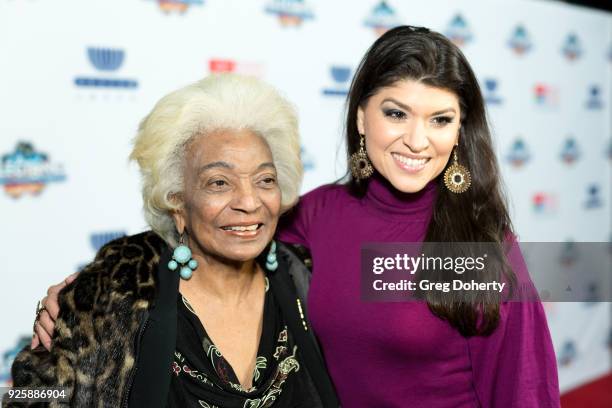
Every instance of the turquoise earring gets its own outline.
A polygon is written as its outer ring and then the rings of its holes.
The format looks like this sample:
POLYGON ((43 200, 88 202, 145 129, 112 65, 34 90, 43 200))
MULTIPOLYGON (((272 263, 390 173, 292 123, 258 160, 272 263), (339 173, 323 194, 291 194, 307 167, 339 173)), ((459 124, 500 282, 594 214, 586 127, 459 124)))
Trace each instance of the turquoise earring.
POLYGON ((174 249, 173 254, 172 260, 169 261, 168 266, 170 270, 174 271, 180 266, 180 277, 185 280, 189 280, 192 276, 193 272, 198 266, 198 262, 194 259, 192 259, 192 255, 191 251, 188 246, 184 244, 184 234, 180 234, 179 242, 179 246, 174 249))
POLYGON ((278 264, 276 256, 276 245, 275 241, 272 241, 270 247, 269 252, 266 258, 266 265, 267 269, 271 271, 275 271, 278 267, 278 264))

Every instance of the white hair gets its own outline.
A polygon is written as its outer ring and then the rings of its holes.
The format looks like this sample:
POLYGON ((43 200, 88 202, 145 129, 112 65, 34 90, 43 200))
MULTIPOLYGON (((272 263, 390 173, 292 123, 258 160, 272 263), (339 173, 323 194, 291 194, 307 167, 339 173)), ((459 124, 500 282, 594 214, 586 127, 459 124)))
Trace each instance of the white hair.
POLYGON ((261 136, 267 143, 272 153, 282 197, 281 206, 284 212, 298 200, 303 171, 300 155, 300 146, 297 115, 292 105, 271 86, 255 78, 232 74, 215 74, 164 96, 141 122, 130 159, 137 161, 141 171, 145 218, 151 228, 172 246, 177 244, 178 236, 172 215, 183 204, 172 198, 183 191, 183 170, 186 147, 194 136, 210 133, 219 130, 235 130, 248 129, 261 136))

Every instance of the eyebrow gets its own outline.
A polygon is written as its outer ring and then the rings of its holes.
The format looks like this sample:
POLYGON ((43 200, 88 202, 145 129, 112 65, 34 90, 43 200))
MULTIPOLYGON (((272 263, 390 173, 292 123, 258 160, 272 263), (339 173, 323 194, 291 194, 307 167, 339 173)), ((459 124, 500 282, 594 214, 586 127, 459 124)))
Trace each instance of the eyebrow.
MULTIPOLYGON (((391 102, 397 105, 403 109, 411 113, 414 111, 409 106, 405 104, 400 102, 393 98, 385 98, 387 99, 383 100, 381 104, 387 102, 391 102)), ((446 113, 456 113, 455 109, 451 107, 452 108, 448 108, 434 112, 429 116, 433 116, 440 115, 446 113)))
MULTIPOLYGON (((212 162, 202 166, 198 169, 197 173, 200 174, 212 168, 216 168, 218 167, 228 169, 233 169, 235 166, 231 164, 224 161, 215 161, 217 162, 212 162)), ((260 170, 264 168, 269 168, 276 169, 274 163, 270 162, 264 162, 258 166, 256 170, 260 170)))
POLYGON ((271 168, 275 170, 276 170, 276 168, 273 162, 266 162, 261 164, 260 164, 257 169, 258 170, 260 170, 264 168, 271 168))
POLYGON ((215 161, 217 162, 212 162, 202 166, 197 170, 198 174, 200 174, 212 168, 221 167, 221 168, 232 169, 235 167, 229 163, 222 161, 215 161))

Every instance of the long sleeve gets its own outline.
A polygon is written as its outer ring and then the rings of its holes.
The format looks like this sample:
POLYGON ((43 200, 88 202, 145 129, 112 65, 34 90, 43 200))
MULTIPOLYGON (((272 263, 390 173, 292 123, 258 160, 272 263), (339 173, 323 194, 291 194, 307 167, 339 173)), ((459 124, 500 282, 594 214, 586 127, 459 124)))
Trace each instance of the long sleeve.
MULTIPOLYGON (((16 357, 12 366, 13 387, 37 388, 44 387, 65 387, 70 394, 74 393, 75 375, 75 358, 73 328, 71 322, 73 320, 67 312, 66 301, 60 301, 61 314, 56 321, 56 328, 52 344, 52 350, 49 352, 41 346, 32 350, 28 344, 16 357)), ((28 404, 10 402, 5 406, 9 407, 27 406, 28 404)), ((52 402, 51 406, 61 406, 52 402)))
MULTIPOLYGON (((78 371, 77 361, 82 355, 98 348, 95 338, 91 311, 94 304, 95 294, 90 289, 96 285, 101 262, 94 262, 81 272, 75 281, 62 290, 58 298, 60 310, 56 323, 54 335, 52 341, 52 348, 50 352, 40 346, 33 350, 27 345, 15 358, 12 368, 13 386, 18 387, 36 388, 45 387, 65 387, 72 397, 78 392, 80 404, 88 400, 91 395, 85 388, 92 388, 93 384, 89 387, 77 386, 76 377, 83 374, 78 371)), ((6 407, 28 406, 22 403, 8 403, 6 407)), ((64 405, 53 401, 50 406, 60 406, 64 405)), ((70 404, 75 404, 74 398, 70 404)))
POLYGON ((16 357, 12 369, 15 387, 33 387, 56 386, 66 387, 70 393, 70 406, 86 407, 93 406, 120 406, 127 394, 135 371, 137 337, 144 324, 149 308, 155 302, 158 282, 156 273, 160 255, 167 244, 154 232, 145 232, 132 236, 120 238, 105 245, 98 253, 95 260, 82 271, 73 282, 61 291, 58 298, 60 310, 56 324, 50 353, 40 347, 32 351, 28 346, 16 357))
MULTIPOLYGON (((560 407, 558 379, 555 355, 544 311, 541 303, 534 300, 503 302, 500 309, 500 322, 493 334, 487 337, 475 337, 468 339, 468 348, 472 362, 475 391, 482 407, 500 407, 541 408, 560 407)), ((508 255, 509 262, 516 275, 519 285, 533 285, 529 277, 526 266, 518 245, 513 237, 508 255)))

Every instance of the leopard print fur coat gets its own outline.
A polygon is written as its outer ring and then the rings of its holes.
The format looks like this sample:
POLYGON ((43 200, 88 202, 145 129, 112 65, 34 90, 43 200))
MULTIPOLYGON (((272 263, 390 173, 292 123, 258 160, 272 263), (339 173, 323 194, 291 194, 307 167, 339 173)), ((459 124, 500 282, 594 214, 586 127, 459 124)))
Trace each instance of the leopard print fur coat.
MULTIPOLYGON (((135 340, 144 314, 155 300, 157 280, 155 273, 162 251, 168 245, 154 232, 145 232, 137 235, 121 238, 104 246, 95 258, 59 296, 60 313, 56 321, 52 350, 48 352, 41 347, 33 350, 28 346, 17 355, 12 368, 13 386, 30 388, 50 386, 66 387, 72 394, 70 405, 78 407, 120 407, 127 401, 129 378, 135 366, 135 340)), ((56 401, 49 406, 61 406, 56 401)))

